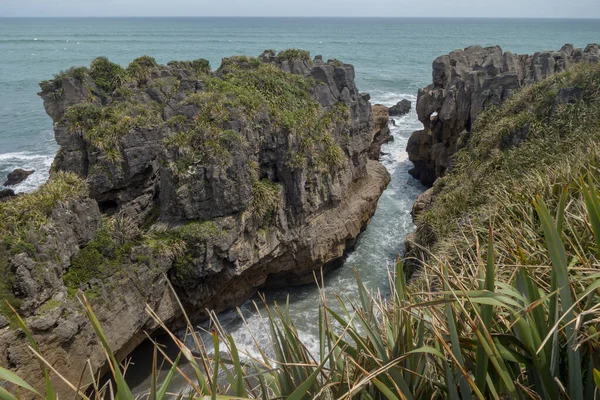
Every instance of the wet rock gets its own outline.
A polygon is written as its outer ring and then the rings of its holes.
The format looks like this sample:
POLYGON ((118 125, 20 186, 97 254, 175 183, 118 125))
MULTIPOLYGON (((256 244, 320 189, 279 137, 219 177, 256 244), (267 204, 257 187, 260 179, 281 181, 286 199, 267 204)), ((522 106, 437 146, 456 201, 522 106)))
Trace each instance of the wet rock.
POLYGON ((0 189, 0 202, 9 200, 11 198, 16 196, 14 191, 11 189, 0 189))
MULTIPOLYGON (((432 185, 436 178, 444 175, 452 165, 451 157, 464 143, 459 142, 460 137, 468 137, 476 119, 481 112, 493 106, 499 105, 521 87, 543 80, 579 62, 598 62, 598 45, 589 45, 585 50, 577 49, 570 45, 565 45, 558 51, 539 52, 532 55, 518 55, 503 51, 499 46, 489 47, 472 46, 462 50, 456 50, 433 61, 432 84, 423 89, 419 90, 416 108, 419 120, 423 123, 424 129, 413 133, 408 142, 407 151, 414 166, 409 172, 426 185, 432 185)), ((566 102, 574 93, 562 93, 559 98, 566 96, 566 102)), ((523 135, 514 138, 515 144, 522 140, 523 135)))
POLYGON ((36 171, 31 170, 31 171, 20 169, 16 169, 14 170, 8 174, 7 179, 4 183, 4 186, 14 186, 24 181, 28 177, 36 171))
POLYGON ((410 112, 412 104, 409 100, 405 99, 403 99, 395 105, 391 107, 388 109, 390 117, 391 116, 401 116, 405 115, 410 112))
POLYGON ((387 107, 377 104, 372 107, 373 118, 372 139, 372 143, 369 152, 369 157, 374 160, 378 160, 381 154, 381 148, 383 144, 393 141, 393 137, 390 132, 389 123, 390 119, 387 107))

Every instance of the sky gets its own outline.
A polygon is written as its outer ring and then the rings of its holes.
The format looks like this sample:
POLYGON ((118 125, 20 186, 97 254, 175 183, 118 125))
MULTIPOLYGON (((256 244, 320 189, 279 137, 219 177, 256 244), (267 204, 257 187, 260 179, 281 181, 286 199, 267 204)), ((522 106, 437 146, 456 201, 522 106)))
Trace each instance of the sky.
POLYGON ((299 1, 281 0, 0 0, 0 17, 30 16, 35 17, 63 17, 152 16, 314 16, 342 16, 355 17, 364 16, 393 17, 500 17, 523 18, 600 18, 600 0, 502 0, 493 2, 488 0, 303 0, 299 1))

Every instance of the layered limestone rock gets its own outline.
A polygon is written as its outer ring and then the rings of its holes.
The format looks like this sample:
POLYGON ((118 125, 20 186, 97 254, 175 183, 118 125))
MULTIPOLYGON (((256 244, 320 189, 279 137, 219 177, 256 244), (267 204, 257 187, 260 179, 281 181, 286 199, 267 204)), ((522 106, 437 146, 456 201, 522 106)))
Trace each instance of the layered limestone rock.
POLYGON ((539 52, 532 55, 518 55, 503 51, 499 46, 485 48, 474 46, 439 57, 433 63, 433 84, 419 91, 416 109, 419 120, 424 124, 424 129, 413 133, 407 145, 408 156, 415 166, 410 173, 426 185, 431 185, 435 179, 443 175, 451 165, 451 157, 469 137, 474 121, 481 112, 504 101, 516 90, 522 87, 545 79, 579 62, 597 62, 600 57, 600 46, 592 43, 583 50, 575 48, 571 45, 565 45, 558 51, 539 52))
MULTIPOLYGON (((28 244, 24 249, 5 242, 8 263, 0 271, 9 278, 1 294, 14 300, 39 341, 43 354, 68 378, 77 382, 88 357, 94 371, 104 367, 104 355, 74 295, 79 289, 87 294, 114 351, 123 358, 157 326, 144 310, 147 302, 167 324, 175 324, 180 312, 168 287, 170 282, 190 314, 200 319, 207 308, 218 311, 237 305, 261 288, 311 282, 313 270, 336 267, 375 211, 377 201, 391 177, 372 154, 380 152, 373 138, 385 136, 388 121, 374 123, 368 94, 359 93, 354 83, 354 68, 337 60, 310 59, 305 51, 291 50, 277 54, 267 50, 259 58, 241 57, 224 58, 219 70, 212 72, 205 60, 158 65, 149 57, 138 58, 125 69, 102 58, 94 60, 90 68, 74 68, 41 85, 45 109, 54 121, 55 136, 60 147, 46 191, 54 194, 65 176, 82 180, 89 194, 73 198, 51 197, 56 203, 46 214, 42 239, 28 243, 28 236, 12 232, 28 244)), ((0 324, 0 361, 23 376, 39 376, 38 365, 18 331, 0 324)), ((26 195, 14 198, 28 205, 26 195)))
POLYGON ((412 105, 412 104, 409 100, 405 99, 403 99, 393 106, 388 109, 390 117, 391 116, 403 116, 409 113, 411 109, 412 105))
POLYGON ((390 118, 387 107, 377 104, 372 107, 373 118, 372 139, 372 144, 369 153, 370 158, 374 160, 379 160, 382 145, 393 140, 389 126, 390 118))

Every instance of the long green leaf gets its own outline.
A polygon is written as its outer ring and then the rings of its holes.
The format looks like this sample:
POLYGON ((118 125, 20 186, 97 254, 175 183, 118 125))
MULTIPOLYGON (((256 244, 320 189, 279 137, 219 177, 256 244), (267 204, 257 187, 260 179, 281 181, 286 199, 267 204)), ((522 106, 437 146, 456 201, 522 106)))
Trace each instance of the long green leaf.
MULTIPOLYGON (((450 336, 452 352, 459 365, 464 369, 465 365, 459 340, 458 330, 456 325, 454 313, 451 303, 448 303, 445 308, 447 321, 448 321, 448 328, 450 336)), ((472 397, 470 387, 464 376, 461 373, 458 380, 461 395, 464 400, 470 400, 472 397)), ((448 283, 448 274, 446 269, 444 269, 446 281, 448 283)))
MULTIPOLYGON (((571 294, 566 253, 561 237, 551 216, 544 202, 538 197, 534 203, 534 205, 542 223, 542 227, 552 262, 559 288, 562 308, 566 313, 566 321, 574 321, 574 312, 570 309, 573 303, 571 294)), ((567 353, 569 372, 569 395, 572 400, 583 400, 583 390, 582 385, 583 379, 581 367, 581 359, 579 351, 577 348, 577 335, 573 323, 568 323, 565 329, 568 338, 567 353)))
POLYGON ((134 400, 134 397, 130 390, 129 385, 127 384, 121 371, 121 367, 114 355, 101 326, 86 297, 82 295, 84 310, 98 338, 108 357, 108 361, 111 363, 112 367, 113 378, 115 379, 117 386, 117 392, 116 396, 117 400, 134 400))
POLYGON ((233 385, 234 392, 236 396, 246 397, 247 393, 246 388, 244 382, 244 374, 242 369, 242 365, 239 357, 239 353, 232 336, 228 334, 227 339, 230 346, 230 351, 234 368, 235 376, 235 385, 233 385))
MULTIPOLYGON (((486 391, 486 376, 488 372, 488 357, 486 352, 481 343, 478 343, 476 354, 476 361, 475 382, 484 395, 486 391)), ((495 287, 495 268, 494 261, 493 238, 493 233, 491 225, 489 229, 488 244, 487 259, 485 277, 484 289, 493 294, 495 287)), ((483 305, 481 308, 481 318, 484 329, 491 332, 491 326, 493 314, 493 305, 483 305)))
MULTIPOLYGON (((5 302, 14 314, 15 318, 18 325, 23 331, 30 345, 34 350, 37 354, 41 354, 39 347, 33 335, 28 328, 20 316, 8 301, 5 302)), ((45 385, 46 392, 45 393, 46 400, 55 400, 56 396, 54 388, 50 379, 50 376, 47 368, 43 361, 40 360, 39 363, 44 377, 45 385)))
POLYGON ((180 352, 175 360, 172 365, 167 375, 163 381, 158 391, 156 396, 157 400, 164 400, 169 386, 177 370, 181 357, 182 353, 180 352))
POLYGON ((1 386, 0 387, 0 400, 20 400, 18 399, 1 386))
POLYGON ((585 202, 588 213, 589 221, 596 241, 597 251, 600 252, 600 201, 597 194, 590 176, 588 174, 587 186, 582 180, 581 184, 585 202))
POLYGON ((11 371, 0 367, 0 381, 5 381, 28 390, 29 391, 35 394, 40 395, 34 388, 23 379, 11 371))

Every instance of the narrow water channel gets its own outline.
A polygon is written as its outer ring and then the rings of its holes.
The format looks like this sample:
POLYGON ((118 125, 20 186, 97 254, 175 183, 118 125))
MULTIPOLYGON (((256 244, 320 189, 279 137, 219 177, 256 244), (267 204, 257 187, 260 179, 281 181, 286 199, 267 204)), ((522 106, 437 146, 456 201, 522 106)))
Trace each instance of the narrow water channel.
MULTIPOLYGON (((380 198, 377 209, 367 228, 361 235, 354 250, 350 253, 342 267, 325 276, 325 290, 327 297, 333 299, 334 294, 350 298, 356 297, 358 291, 354 273, 355 268, 365 284, 370 290, 379 290, 383 295, 389 291, 388 280, 388 271, 395 267, 398 255, 404 251, 404 239, 414 228, 410 213, 413 203, 425 188, 407 173, 412 166, 406 152, 406 145, 411 132, 422 128, 415 111, 416 97, 406 95, 399 98, 373 96, 372 103, 390 106, 404 98, 410 99, 414 106, 410 113, 402 117, 394 118, 395 125, 390 125, 394 141, 383 145, 381 160, 392 176, 391 183, 380 198)), ((289 295, 289 308, 291 316, 302 340, 309 349, 317 356, 319 350, 318 339, 318 316, 319 291, 315 284, 268 291, 264 293, 268 303, 285 304, 289 295)), ((262 347, 269 348, 268 330, 255 306, 257 303, 259 310, 265 309, 257 295, 243 304, 239 308, 248 326, 245 326, 237 310, 230 310, 219 314, 218 318, 224 329, 233 337, 240 352, 258 356, 254 341, 256 338, 262 347)), ((148 371, 151 359, 151 348, 149 345, 145 357, 136 357, 136 363, 130 371, 135 395, 142 395, 150 386, 150 377, 140 373, 140 369, 148 371)), ((185 381, 176 377, 171 388, 176 392, 185 389, 186 385, 185 381)), ((202 336, 206 345, 211 347, 211 339, 203 331, 209 325, 199 327, 199 332, 202 336)))

